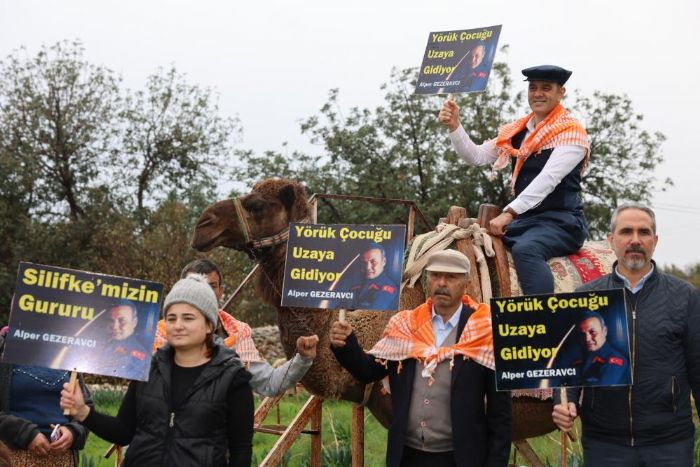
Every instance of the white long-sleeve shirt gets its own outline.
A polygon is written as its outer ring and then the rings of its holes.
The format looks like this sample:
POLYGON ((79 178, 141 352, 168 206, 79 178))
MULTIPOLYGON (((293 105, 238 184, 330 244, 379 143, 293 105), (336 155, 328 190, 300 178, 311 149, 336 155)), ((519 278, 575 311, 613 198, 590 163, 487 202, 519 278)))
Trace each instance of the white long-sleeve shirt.
MULTIPOLYGON (((583 146, 573 145, 555 147, 542 170, 520 194, 503 209, 510 208, 519 215, 538 206, 575 167, 584 159, 586 150, 583 146)), ((454 148, 458 155, 471 165, 480 166, 493 164, 497 160, 498 154, 495 143, 495 139, 489 140, 480 145, 475 144, 469 137, 461 124, 456 130, 450 133, 450 139, 454 148)), ((530 118, 526 126, 526 135, 535 130, 534 119, 530 118)))

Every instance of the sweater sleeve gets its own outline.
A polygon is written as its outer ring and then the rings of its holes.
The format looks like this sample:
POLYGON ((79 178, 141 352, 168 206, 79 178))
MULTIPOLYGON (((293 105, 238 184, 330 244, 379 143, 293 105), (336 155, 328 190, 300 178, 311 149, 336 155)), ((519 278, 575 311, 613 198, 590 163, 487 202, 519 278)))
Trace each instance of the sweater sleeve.
POLYGON ((123 399, 116 417, 100 413, 93 409, 92 407, 87 417, 83 422, 84 425, 102 439, 123 446, 129 445, 135 433, 137 421, 136 408, 136 388, 137 382, 131 382, 123 399))
MULTIPOLYGON (((36 424, 26 419, 15 416, 9 412, 9 397, 12 368, 10 364, 0 363, 0 441, 7 443, 12 449, 25 449, 28 445, 40 432, 36 424)), ((5 335, 0 333, 0 357, 3 355, 5 335)))
POLYGON ((37 425, 23 418, 18 417, 7 412, 0 412, 0 441, 8 444, 11 449, 26 449, 31 442, 40 432, 37 425))
POLYGON ((251 363, 248 369, 252 376, 250 383, 251 388, 257 393, 264 396, 271 397, 277 396, 297 384, 306 373, 313 363, 313 359, 307 359, 296 353, 289 361, 277 368, 273 368, 267 361, 256 361, 251 363))
POLYGON ((254 403, 251 389, 249 384, 247 378, 236 378, 229 387, 227 398, 228 413, 227 420, 228 443, 229 453, 229 467, 247 466, 251 466, 252 452, 253 426, 254 416, 254 403))
POLYGON ((380 380, 388 374, 388 369, 383 365, 377 362, 374 356, 365 352, 361 347, 353 330, 353 332, 347 337, 345 346, 341 347, 335 347, 331 346, 331 350, 340 364, 347 370, 359 381, 366 384, 380 380))

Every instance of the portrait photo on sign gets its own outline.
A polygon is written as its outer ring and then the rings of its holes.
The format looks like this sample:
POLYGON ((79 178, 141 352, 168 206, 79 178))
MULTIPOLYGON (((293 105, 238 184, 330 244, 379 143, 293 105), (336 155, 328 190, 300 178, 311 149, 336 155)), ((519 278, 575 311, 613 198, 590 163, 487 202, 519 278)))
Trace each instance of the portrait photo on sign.
POLYGON ((580 386, 625 386, 631 384, 629 333, 623 291, 618 289, 591 292, 569 293, 493 298, 491 304, 497 389, 502 390, 526 389, 580 386))
POLYGON ((282 305, 312 308, 338 309, 397 310, 399 305, 399 287, 402 270, 406 228, 402 225, 291 224, 288 245, 282 299, 282 305))
POLYGON ((3 361, 21 365, 29 365, 147 381, 156 324, 159 316, 163 287, 160 283, 22 262, 20 266, 12 304, 3 361))
POLYGON ((428 40, 416 85, 415 94, 438 94, 480 92, 485 90, 493 64, 500 34, 501 25, 465 30, 433 32, 429 33, 428 40))
POLYGON ((579 313, 572 333, 566 340, 557 354, 555 365, 562 367, 568 367, 576 370, 574 375, 561 376, 553 383, 557 386, 608 386, 627 385, 631 384, 630 364, 627 333, 627 322, 624 314, 611 310, 602 312, 585 310, 579 313))

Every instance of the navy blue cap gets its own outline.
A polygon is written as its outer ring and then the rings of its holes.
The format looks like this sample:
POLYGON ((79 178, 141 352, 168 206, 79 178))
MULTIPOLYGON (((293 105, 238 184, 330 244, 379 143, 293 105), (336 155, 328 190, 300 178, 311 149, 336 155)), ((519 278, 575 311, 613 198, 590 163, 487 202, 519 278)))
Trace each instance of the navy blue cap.
POLYGON ((560 67, 552 65, 541 65, 528 68, 522 70, 522 74, 526 77, 526 81, 542 81, 555 82, 560 85, 564 85, 573 72, 560 67))

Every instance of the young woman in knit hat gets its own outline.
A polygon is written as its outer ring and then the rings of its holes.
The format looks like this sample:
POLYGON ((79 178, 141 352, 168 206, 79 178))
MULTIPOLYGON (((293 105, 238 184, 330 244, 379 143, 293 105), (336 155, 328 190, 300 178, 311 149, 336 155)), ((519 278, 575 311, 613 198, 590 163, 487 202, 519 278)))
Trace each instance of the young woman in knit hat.
POLYGON ((148 382, 133 381, 129 386, 116 417, 100 414, 86 405, 78 392, 70 393, 65 388, 61 395, 61 407, 70 409, 72 415, 101 438, 120 445, 129 445, 123 466, 165 465, 190 466, 249 466, 251 462, 253 427, 253 398, 249 384, 250 376, 234 351, 225 347, 220 339, 214 336, 218 318, 216 297, 203 276, 191 275, 177 282, 165 299, 163 315, 166 323, 168 342, 154 354, 148 382))

